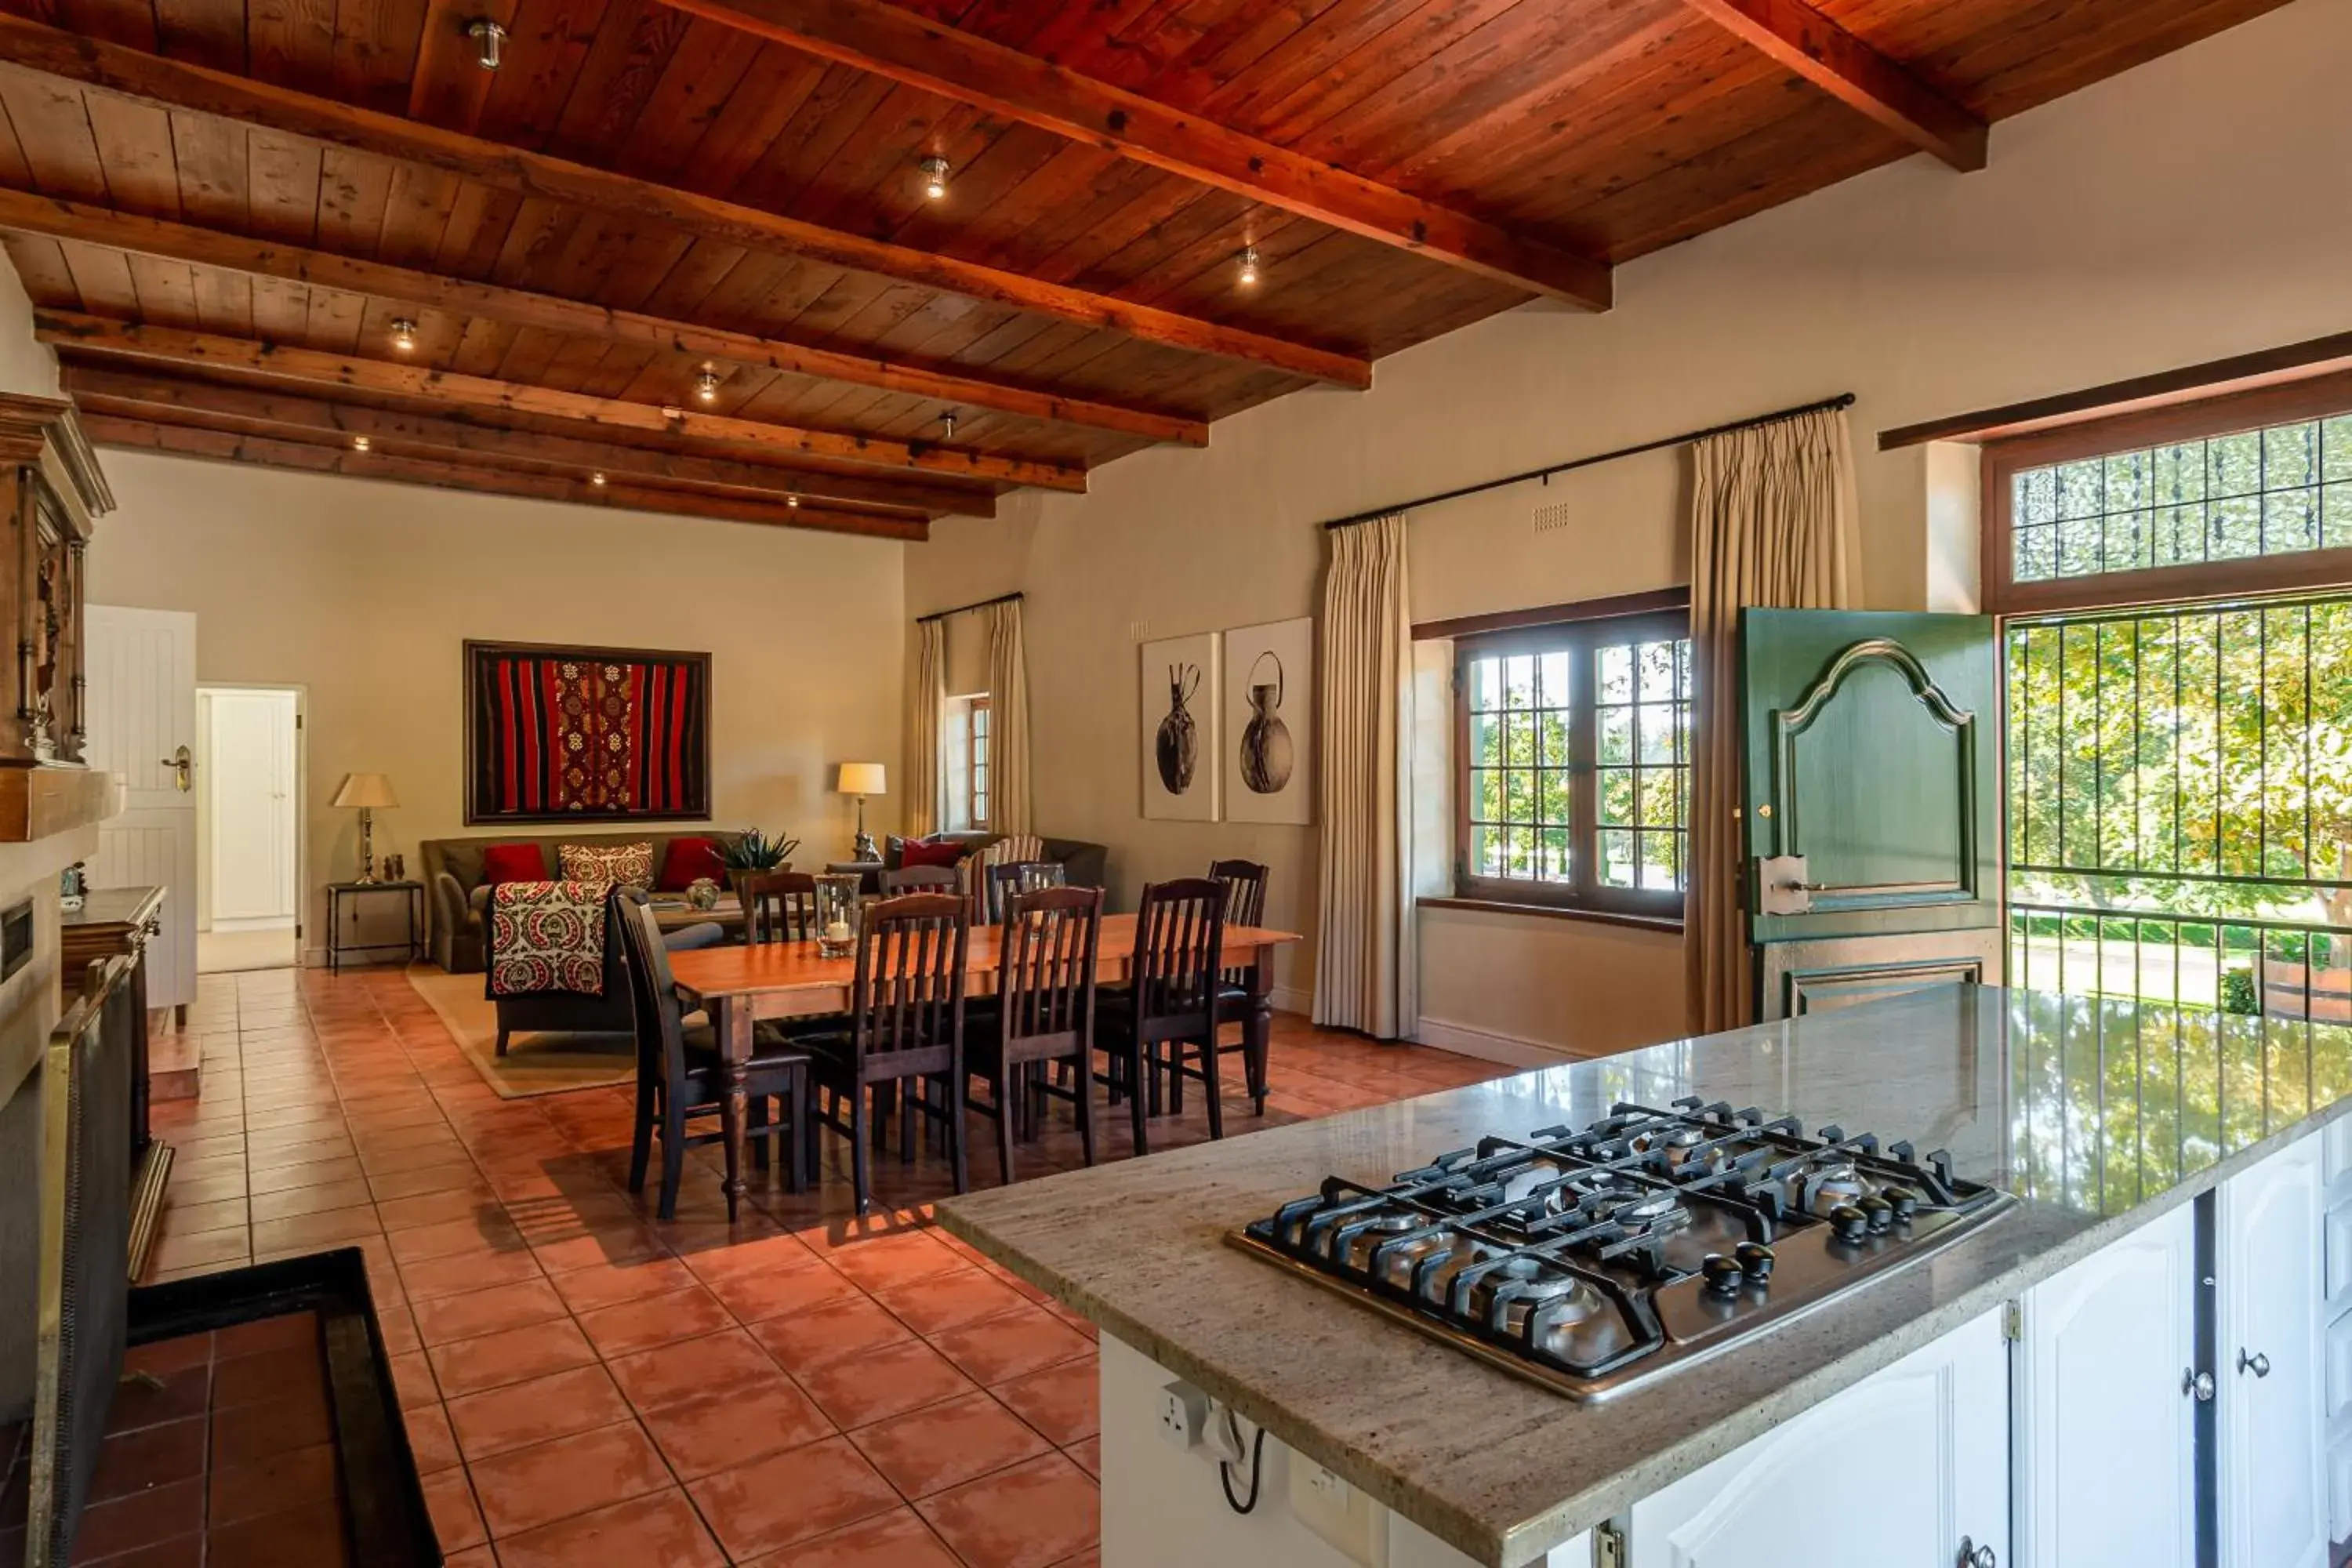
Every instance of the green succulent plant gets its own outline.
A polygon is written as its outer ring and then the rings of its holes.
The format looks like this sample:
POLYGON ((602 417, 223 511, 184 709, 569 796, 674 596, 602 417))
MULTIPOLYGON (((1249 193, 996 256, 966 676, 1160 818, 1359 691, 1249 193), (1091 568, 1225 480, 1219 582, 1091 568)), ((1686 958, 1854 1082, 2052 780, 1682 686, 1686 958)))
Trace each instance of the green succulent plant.
POLYGON ((783 868, 799 846, 800 840, 781 836, 770 836, 758 827, 747 827, 731 842, 720 839, 718 852, 722 864, 731 871, 769 871, 783 868))

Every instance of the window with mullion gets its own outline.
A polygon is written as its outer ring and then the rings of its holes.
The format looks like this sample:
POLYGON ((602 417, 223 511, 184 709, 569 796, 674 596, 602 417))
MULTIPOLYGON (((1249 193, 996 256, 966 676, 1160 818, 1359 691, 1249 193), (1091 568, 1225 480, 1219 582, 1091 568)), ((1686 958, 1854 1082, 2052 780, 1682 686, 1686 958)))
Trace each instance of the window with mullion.
POLYGON ((1690 667, 1686 614, 1675 612, 1517 628, 1462 638, 1456 644, 1458 782, 1456 889, 1460 896, 1668 916, 1680 913, 1687 853, 1686 808, 1690 759, 1690 667))

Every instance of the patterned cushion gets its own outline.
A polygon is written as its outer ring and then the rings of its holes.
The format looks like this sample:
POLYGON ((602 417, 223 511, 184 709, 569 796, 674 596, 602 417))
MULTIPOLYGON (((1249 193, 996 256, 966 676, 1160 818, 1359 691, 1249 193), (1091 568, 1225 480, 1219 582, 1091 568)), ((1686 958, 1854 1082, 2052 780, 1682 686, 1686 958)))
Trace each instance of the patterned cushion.
POLYGON ((648 840, 626 845, 606 846, 564 844, 558 847, 562 879, 571 881, 615 884, 627 887, 651 888, 654 873, 652 842, 648 840))
POLYGON ((514 881, 499 884, 494 889, 489 920, 487 993, 491 998, 559 992, 601 996, 605 991, 604 955, 607 885, 602 880, 514 881))
POLYGON ((967 898, 983 896, 987 867, 1045 859, 1043 839, 1035 835, 1007 835, 965 858, 958 866, 960 883, 967 898))

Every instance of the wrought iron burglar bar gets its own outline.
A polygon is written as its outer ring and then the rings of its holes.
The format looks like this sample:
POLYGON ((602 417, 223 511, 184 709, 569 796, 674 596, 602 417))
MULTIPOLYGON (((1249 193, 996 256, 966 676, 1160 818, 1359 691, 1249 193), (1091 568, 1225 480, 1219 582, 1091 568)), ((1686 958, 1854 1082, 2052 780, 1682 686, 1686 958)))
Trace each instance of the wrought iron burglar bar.
POLYGON ((2352 1023, 2352 595, 2185 606, 2011 622, 2007 634, 2011 983, 2040 988, 2126 995, 2276 1017, 2352 1023))

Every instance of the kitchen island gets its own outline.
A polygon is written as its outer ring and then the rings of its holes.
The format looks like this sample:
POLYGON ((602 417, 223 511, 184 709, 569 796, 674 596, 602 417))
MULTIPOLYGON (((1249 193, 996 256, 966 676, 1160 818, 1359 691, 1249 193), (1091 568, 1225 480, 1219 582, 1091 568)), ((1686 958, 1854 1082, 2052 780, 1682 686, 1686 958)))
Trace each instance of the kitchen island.
MULTIPOLYGON (((2215 1273, 2189 1253, 2189 1205, 2285 1158, 2307 1164, 2308 1203, 2262 1207, 2236 1228, 2296 1238, 2307 1217, 2310 1251, 2244 1297, 2313 1296, 2304 1321, 2320 1321, 2320 1184, 2342 1182, 2352 1112, 2352 1030, 2111 1000, 1954 986, 1781 1024, 1651 1047, 942 1203, 941 1223, 1099 1325, 1104 1333, 1104 1561, 1108 1564, 1257 1561, 1570 1565, 1592 1560, 1582 1532, 1634 1525, 1631 1564, 1698 1560, 1697 1551, 1644 1552, 1643 1508, 1738 1469, 1759 1443, 1878 1375, 1958 1347, 1979 1359, 1928 1369, 1943 1398, 1998 1408, 1937 1412, 1936 1441, 1987 1418, 2003 1452, 1974 1456, 1975 1483, 1941 1474, 1924 1500, 1902 1496, 1897 1456, 1836 1438, 1787 1479, 1807 1500, 1807 1561, 1910 1563, 1910 1550, 1826 1550, 1841 1512, 1867 1529, 1890 1507, 1942 1515, 1915 1528, 1944 1533, 1918 1568, 1952 1564, 1967 1534, 1975 1563, 2053 1562, 2069 1533, 2033 1479, 2051 1455, 2005 1449, 2044 1386, 1998 1387, 2017 1367, 2080 1368, 2121 1334, 2066 1303, 2102 1300, 2092 1262, 2146 1235, 2184 1293, 2215 1273), (1623 1101, 1662 1107, 1688 1095, 1948 1150, 1956 1173, 2016 1194, 2017 1205, 1942 1249, 1615 1398, 1582 1403, 1496 1367, 1231 1246, 1229 1234, 1337 1175, 1375 1185, 1486 1135, 1597 1121, 1623 1101), (1244 1519, 1249 1465, 1217 1468, 1160 1442, 1151 1427, 1159 1384, 1178 1378, 1271 1436, 1260 1489, 1286 1503, 1291 1455, 1318 1466, 1297 1505, 1393 1513, 1386 1529, 1322 1528, 1331 1549, 1297 1528, 1277 1501, 1244 1519), (2035 1289, 2063 1272, 2068 1296, 2043 1308, 2035 1289), (1821 1511, 1816 1489, 1869 1505, 1821 1511), (2000 1494, 1961 1519, 1973 1483, 2000 1494), (2000 1352, 1989 1376, 1979 1338, 2000 1352), (2011 1469, 2019 1539, 2011 1552, 2011 1469)), ((2269 1349, 2284 1363, 2273 1379, 2208 1349, 2221 1420, 2183 1415, 2181 1443, 2238 1444, 2240 1463, 2301 1465, 2288 1499, 2223 1504, 2221 1563, 2303 1568, 2305 1563, 2232 1556, 2230 1531, 2293 1529, 2299 1497, 2319 1506, 2320 1366, 2315 1330, 2309 1343, 2269 1349), (2279 1421, 2231 1421, 2242 1401, 2304 1398, 2314 1429, 2264 1447, 2279 1421)), ((2147 1273, 2116 1281, 2154 1358, 2194 1334, 2200 1309, 2147 1273)), ((2117 1370, 2090 1365, 2088 1400, 2120 1410, 2189 1411, 2200 1399, 2187 1363, 2158 1367, 2161 1395, 2097 1387, 2117 1370)), ((2187 1470, 2125 1478, 2159 1515, 2174 1500, 2196 1560, 2187 1470)), ((1771 1563, 1750 1541, 1741 1562, 1771 1563)))

